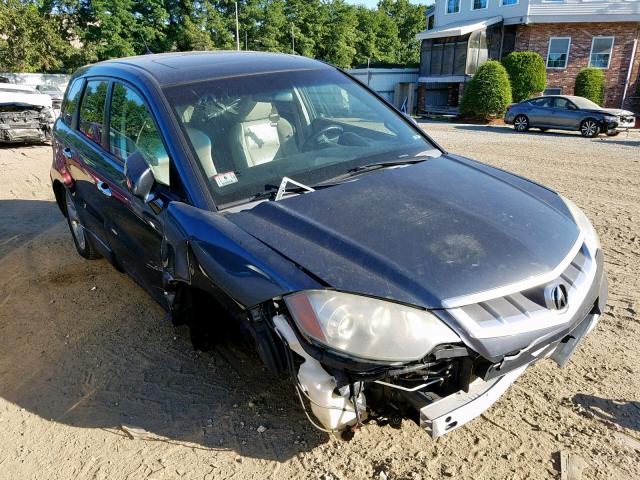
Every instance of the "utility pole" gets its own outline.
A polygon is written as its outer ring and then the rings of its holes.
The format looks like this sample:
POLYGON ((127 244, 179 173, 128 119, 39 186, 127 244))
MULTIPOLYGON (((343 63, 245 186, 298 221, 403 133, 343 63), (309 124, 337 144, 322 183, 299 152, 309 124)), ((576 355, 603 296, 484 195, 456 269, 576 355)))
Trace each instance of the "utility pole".
POLYGON ((248 49, 248 34, 246 30, 245 31, 245 51, 249 50, 248 49))
POLYGON ((236 36, 236 50, 239 51, 240 49, 239 31, 238 12, 238 4, 236 0, 235 5, 235 16, 236 36))
POLYGON ((292 50, 292 54, 296 55, 295 54, 295 42, 294 27, 292 23, 291 26, 291 32, 292 50))

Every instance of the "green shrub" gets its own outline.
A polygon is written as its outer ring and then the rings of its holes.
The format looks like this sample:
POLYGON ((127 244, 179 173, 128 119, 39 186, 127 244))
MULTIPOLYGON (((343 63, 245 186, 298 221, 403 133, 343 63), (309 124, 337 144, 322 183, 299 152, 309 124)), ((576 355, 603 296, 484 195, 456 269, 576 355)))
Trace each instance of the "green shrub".
POLYGON ((528 51, 521 51, 519 52, 512 52, 502 59, 502 63, 508 74, 511 86, 513 99, 514 102, 519 102, 543 91, 546 85, 546 65, 541 55, 536 52, 528 51))
POLYGON ((604 101, 605 83, 605 79, 603 71, 601 69, 593 68, 585 68, 579 72, 576 78, 574 91, 575 95, 584 97, 591 100, 599 105, 603 105, 604 101))
POLYGON ((463 116, 484 119, 503 115, 507 107, 512 101, 511 89, 507 72, 500 62, 496 61, 487 61, 479 68, 473 77, 465 86, 460 106, 460 111, 463 116))

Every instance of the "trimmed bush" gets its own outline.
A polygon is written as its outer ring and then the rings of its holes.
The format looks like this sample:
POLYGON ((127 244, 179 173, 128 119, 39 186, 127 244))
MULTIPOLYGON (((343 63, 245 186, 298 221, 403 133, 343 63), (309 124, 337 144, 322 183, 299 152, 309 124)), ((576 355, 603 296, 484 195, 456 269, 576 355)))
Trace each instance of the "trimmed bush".
POLYGON ((527 51, 522 51, 518 52, 512 52, 502 59, 502 63, 508 74, 511 86, 513 101, 519 102, 544 91, 546 84, 546 66, 543 58, 537 52, 527 51))
POLYGON ((605 83, 605 79, 603 71, 601 69, 593 68, 585 68, 579 72, 576 78, 574 91, 575 95, 584 97, 591 100, 599 105, 603 105, 604 101, 605 83))
POLYGON ((498 116, 502 116, 506 110, 506 107, 512 102, 511 88, 507 72, 501 63, 497 61, 487 61, 479 68, 473 77, 465 86, 460 106, 460 112, 463 116, 482 119, 487 119, 498 116))

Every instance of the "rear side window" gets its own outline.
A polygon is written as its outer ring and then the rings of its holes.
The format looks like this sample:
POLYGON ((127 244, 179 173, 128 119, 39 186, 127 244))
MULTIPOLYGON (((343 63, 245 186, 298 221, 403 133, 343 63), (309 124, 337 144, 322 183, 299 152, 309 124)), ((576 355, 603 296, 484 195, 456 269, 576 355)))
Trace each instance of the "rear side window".
POLYGON ((544 108, 548 107, 552 107, 552 99, 546 98, 541 98, 533 100, 530 103, 535 106, 538 107, 544 108))
POLYGON ((80 107, 79 124, 79 130, 86 136, 97 144, 101 144, 104 119, 104 109, 108 86, 108 81, 93 80, 87 83, 80 107))
POLYGON ((82 79, 76 79, 69 88, 63 104, 61 110, 61 117, 64 123, 71 126, 73 120, 73 116, 75 112, 79 99, 81 91, 82 83, 82 79))
POLYGON ((152 169, 156 182, 169 186, 169 157, 164 147, 161 136, 150 112, 141 96, 132 89, 120 83, 114 83, 111 103, 109 133, 109 139, 110 151, 117 157, 123 161, 134 152, 139 151, 152 169))

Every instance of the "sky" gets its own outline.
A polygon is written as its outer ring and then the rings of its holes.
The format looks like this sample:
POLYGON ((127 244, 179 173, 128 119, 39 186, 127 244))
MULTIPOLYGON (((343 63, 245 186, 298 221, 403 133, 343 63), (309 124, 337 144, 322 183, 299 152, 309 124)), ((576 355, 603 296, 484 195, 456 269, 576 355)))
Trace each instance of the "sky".
MULTIPOLYGON (((378 0, 346 0, 348 4, 349 3, 355 5, 363 4, 367 6, 368 7, 374 7, 378 4, 378 0)), ((418 4, 423 4, 425 5, 433 3, 432 0, 411 0, 411 3, 418 4)))

